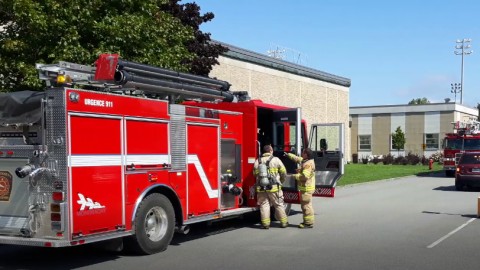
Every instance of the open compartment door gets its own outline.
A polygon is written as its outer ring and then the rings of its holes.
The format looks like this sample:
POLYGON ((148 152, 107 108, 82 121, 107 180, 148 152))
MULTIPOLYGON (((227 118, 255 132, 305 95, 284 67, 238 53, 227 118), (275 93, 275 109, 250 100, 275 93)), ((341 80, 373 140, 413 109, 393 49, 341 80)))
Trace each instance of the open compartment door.
POLYGON ((306 142, 306 131, 305 126, 302 122, 301 117, 301 108, 290 109, 275 110, 273 113, 273 123, 272 146, 274 150, 274 155, 280 158, 285 166, 287 171, 287 177, 282 187, 285 202, 290 203, 299 203, 300 198, 298 190, 296 185, 296 181, 290 176, 296 173, 298 165, 285 156, 284 157, 284 152, 292 153, 299 156, 306 142))
POLYGON ((309 147, 314 153, 316 170, 315 174, 316 178, 316 188, 313 196, 317 196, 334 197, 335 186, 344 173, 344 151, 345 147, 344 138, 344 123, 332 123, 330 124, 314 124, 311 126, 309 147))

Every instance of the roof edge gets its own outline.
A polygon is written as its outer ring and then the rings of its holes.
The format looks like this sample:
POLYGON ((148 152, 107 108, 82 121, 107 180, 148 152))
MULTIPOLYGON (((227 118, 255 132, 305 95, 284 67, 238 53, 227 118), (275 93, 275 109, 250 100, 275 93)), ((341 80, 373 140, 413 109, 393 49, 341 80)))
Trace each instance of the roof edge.
POLYGON ((347 78, 324 72, 311 68, 274 58, 228 44, 220 41, 212 40, 213 43, 227 47, 229 50, 221 56, 237 59, 281 71, 301 76, 319 80, 342 86, 349 87, 351 86, 351 80, 347 78))

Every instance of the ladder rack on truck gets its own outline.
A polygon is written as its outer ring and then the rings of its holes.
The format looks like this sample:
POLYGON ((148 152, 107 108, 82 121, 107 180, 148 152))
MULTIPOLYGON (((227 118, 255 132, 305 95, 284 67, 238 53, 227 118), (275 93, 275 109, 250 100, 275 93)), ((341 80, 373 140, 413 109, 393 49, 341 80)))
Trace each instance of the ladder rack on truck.
POLYGON ((460 121, 452 122, 453 126, 454 132, 460 135, 477 135, 480 130, 480 122, 478 121, 474 118, 471 118, 466 121, 460 121))
POLYGON ((203 100, 220 100, 229 102, 235 99, 234 94, 229 91, 230 85, 228 82, 222 81, 201 76, 177 72, 170 70, 138 63, 134 62, 125 61, 121 59, 116 55, 102 54, 96 62, 96 67, 94 67, 61 61, 59 64, 36 64, 40 79, 47 81, 47 86, 62 85, 77 85, 90 86, 97 90, 104 91, 118 91, 125 92, 137 91, 136 94, 141 94, 160 95, 157 97, 163 97, 169 95, 180 95, 185 98, 199 98, 203 100))

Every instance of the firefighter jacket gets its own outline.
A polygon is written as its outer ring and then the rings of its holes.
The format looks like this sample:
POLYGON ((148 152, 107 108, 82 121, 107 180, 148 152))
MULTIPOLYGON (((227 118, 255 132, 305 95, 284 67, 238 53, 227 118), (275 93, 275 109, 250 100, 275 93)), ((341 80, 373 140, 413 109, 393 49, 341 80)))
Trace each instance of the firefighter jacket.
MULTIPOLYGON (((272 185, 272 188, 267 190, 262 189, 258 184, 256 187, 256 191, 259 192, 277 192, 281 189, 281 185, 280 183, 284 182, 286 178, 286 169, 284 165, 280 159, 276 157, 273 157, 270 161, 268 166, 268 170, 270 174, 272 174, 277 181, 278 185, 272 185)), ((258 159, 257 159, 254 164, 254 169, 253 173, 255 177, 256 178, 258 177, 259 171, 258 166, 259 168, 259 163, 258 159)), ((272 154, 270 153, 264 153, 261 158, 261 163, 266 163, 270 158, 272 154)))
POLYGON ((295 162, 301 164, 301 168, 299 170, 297 174, 292 175, 297 182, 299 191, 304 192, 314 192, 315 188, 315 164, 313 159, 305 160, 301 157, 299 157, 291 153, 287 153, 288 157, 295 162))

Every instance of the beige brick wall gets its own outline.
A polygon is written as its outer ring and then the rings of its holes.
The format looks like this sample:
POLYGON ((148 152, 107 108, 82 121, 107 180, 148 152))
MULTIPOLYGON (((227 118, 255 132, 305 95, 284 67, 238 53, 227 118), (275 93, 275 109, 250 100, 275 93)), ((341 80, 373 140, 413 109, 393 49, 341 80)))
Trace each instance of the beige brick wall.
POLYGON ((405 156, 409 151, 413 154, 423 155, 423 150, 422 145, 424 142, 424 130, 425 120, 424 113, 406 113, 406 125, 404 133, 405 133, 406 139, 405 149, 406 151, 405 156))
POLYGON ((389 141, 391 130, 391 114, 378 114, 373 116, 372 121, 372 153, 375 154, 382 154, 382 155, 390 153, 390 139, 389 141))
POLYGON ((291 107, 301 107, 302 111, 302 117, 306 120, 308 124, 321 123, 345 123, 345 157, 349 160, 351 160, 349 120, 349 88, 342 86, 281 71, 246 62, 231 58, 220 56, 218 60, 220 64, 215 66, 209 75, 218 79, 227 81, 232 84, 231 90, 236 91, 248 91, 249 95, 254 99, 260 99, 268 103, 291 107))
POLYGON ((443 143, 443 141, 442 141, 445 136, 446 133, 452 133, 453 131, 453 125, 450 123, 453 122, 454 116, 454 112, 441 112, 440 117, 440 143, 443 143))

